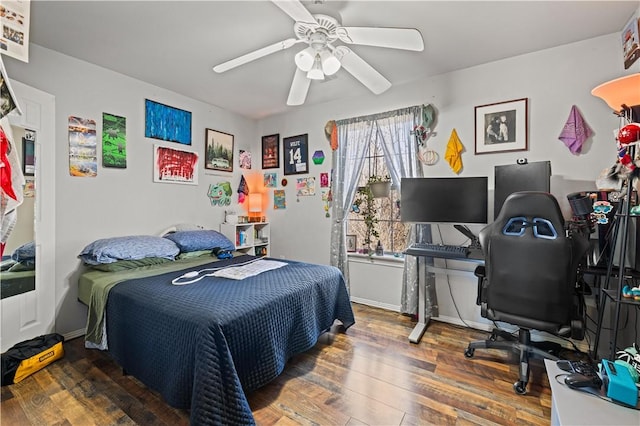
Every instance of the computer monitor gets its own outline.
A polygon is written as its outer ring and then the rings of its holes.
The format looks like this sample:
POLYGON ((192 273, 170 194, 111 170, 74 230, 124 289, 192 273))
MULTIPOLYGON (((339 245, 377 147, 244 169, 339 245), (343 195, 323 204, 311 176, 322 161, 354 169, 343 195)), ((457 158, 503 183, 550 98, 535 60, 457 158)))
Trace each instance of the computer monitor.
POLYGON ((550 187, 551 165, 550 161, 542 161, 522 164, 501 165, 495 166, 494 171, 495 181, 494 204, 494 218, 497 217, 504 202, 508 196, 515 192, 526 191, 533 191, 550 192, 550 187))
POLYGON ((401 178, 401 193, 400 210, 402 222, 429 223, 486 224, 488 215, 488 177, 452 177, 450 178, 401 178))

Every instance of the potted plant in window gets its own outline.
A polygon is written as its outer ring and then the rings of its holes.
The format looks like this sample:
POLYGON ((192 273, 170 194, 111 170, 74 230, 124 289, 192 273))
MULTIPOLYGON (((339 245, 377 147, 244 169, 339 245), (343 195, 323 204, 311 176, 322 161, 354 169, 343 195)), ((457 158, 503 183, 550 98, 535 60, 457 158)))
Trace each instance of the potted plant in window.
POLYGON ((377 211, 375 203, 375 198, 370 186, 366 185, 358 188, 356 194, 353 204, 353 210, 362 216, 365 224, 366 230, 364 241, 364 251, 370 255, 374 253, 370 243, 380 236, 375 226, 378 224, 377 211))
POLYGON ((391 180, 389 175, 382 176, 378 175, 371 175, 367 181, 367 185, 370 189, 374 198, 381 198, 389 196, 391 184, 391 180))

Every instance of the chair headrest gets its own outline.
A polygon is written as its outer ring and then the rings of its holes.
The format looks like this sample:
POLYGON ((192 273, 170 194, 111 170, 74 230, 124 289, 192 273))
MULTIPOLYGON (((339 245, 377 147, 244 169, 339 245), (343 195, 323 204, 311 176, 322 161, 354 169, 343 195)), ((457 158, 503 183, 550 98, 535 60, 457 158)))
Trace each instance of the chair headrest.
POLYGON ((526 191, 512 193, 505 201, 499 214, 495 221, 497 223, 504 223, 514 217, 539 218, 549 220, 558 231, 564 229, 564 218, 556 198, 551 194, 546 192, 526 191))

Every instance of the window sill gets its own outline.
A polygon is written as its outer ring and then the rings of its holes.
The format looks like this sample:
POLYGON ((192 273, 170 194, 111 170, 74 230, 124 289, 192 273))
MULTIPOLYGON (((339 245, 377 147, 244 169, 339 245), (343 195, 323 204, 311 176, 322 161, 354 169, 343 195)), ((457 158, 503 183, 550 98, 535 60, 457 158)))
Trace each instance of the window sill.
POLYGON ((382 255, 372 255, 357 253, 347 253, 348 259, 351 261, 356 261, 362 263, 383 263, 404 264, 404 256, 396 256, 388 254, 382 255))

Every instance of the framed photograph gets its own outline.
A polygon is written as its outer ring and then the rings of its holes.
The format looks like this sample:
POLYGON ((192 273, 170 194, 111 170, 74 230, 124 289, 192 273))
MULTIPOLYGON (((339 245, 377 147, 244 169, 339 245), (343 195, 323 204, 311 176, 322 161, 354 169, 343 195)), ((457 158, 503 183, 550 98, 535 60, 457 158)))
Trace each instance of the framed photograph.
POLYGON ((234 136, 230 134, 210 129, 205 129, 205 169, 227 172, 232 172, 233 168, 234 136))
POLYGON ((191 129, 192 125, 192 116, 191 112, 169 106, 147 99, 145 99, 145 137, 174 142, 186 145, 191 145, 192 133, 191 129))
POLYGON ((640 32, 639 28, 640 24, 640 19, 634 14, 625 26, 622 33, 621 38, 623 52, 624 68, 627 69, 640 57, 640 32))
POLYGON ((528 149, 528 98, 507 101, 477 106, 475 108, 475 155, 481 154, 516 151, 523 151, 528 149))
POLYGON ((272 134, 274 135, 262 136, 262 169, 266 169, 279 168, 279 134, 272 134))
POLYGON ((194 152, 158 145, 154 145, 154 160, 153 181, 159 183, 169 183, 198 185, 198 154, 194 152))
POLYGON ((346 251, 349 252, 356 252, 357 250, 357 236, 355 235, 346 235, 346 251))
POLYGON ((298 135, 299 136, 288 137, 283 139, 284 175, 288 175, 308 173, 309 172, 308 161, 308 134, 298 135))

